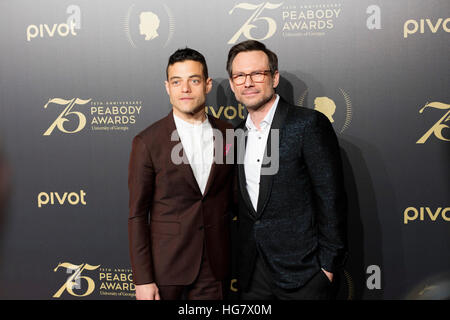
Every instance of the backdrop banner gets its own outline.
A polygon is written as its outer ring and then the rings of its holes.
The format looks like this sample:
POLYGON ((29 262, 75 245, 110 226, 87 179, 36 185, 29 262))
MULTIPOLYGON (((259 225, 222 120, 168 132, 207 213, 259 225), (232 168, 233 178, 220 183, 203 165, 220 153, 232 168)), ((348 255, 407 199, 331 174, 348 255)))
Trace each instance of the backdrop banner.
MULTIPOLYGON (((450 115, 449 70, 450 2, 446 0, 267 0, 208 1, 156 0, 77 0, 43 1, 5 0, 0 5, 0 299, 135 299, 128 247, 128 165, 132 139, 140 131, 168 114, 171 108, 164 85, 168 58, 176 49, 189 47, 200 51, 206 58, 213 87, 207 98, 205 113, 237 125, 247 116, 246 108, 234 99, 225 68, 228 51, 234 44, 249 39, 260 40, 278 55, 281 80, 277 92, 291 103, 323 112, 332 123, 340 144, 349 203, 348 220, 349 258, 340 276, 339 299, 439 299, 450 296, 450 115)), ((234 276, 229 285, 230 299, 236 295, 236 280, 234 276)))

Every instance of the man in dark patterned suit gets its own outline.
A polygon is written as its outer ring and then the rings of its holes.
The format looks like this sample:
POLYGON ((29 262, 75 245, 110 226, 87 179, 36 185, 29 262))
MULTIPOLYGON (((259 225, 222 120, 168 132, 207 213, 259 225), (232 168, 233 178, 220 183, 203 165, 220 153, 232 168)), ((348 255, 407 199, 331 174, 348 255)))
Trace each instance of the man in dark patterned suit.
POLYGON ((245 105, 249 113, 248 117, 237 127, 246 133, 243 163, 238 163, 239 196, 238 213, 238 283, 242 299, 333 299, 335 276, 346 260, 346 200, 338 140, 327 117, 317 111, 292 105, 276 94, 275 89, 279 83, 278 60, 275 54, 258 41, 248 40, 233 46, 229 52, 227 64, 230 86, 238 101, 245 105))

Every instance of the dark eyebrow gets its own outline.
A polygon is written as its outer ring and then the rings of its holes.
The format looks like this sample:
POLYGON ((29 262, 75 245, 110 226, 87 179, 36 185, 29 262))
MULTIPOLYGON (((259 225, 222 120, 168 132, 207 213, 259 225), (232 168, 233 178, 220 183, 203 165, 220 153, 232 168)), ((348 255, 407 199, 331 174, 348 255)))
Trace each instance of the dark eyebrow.
MULTIPOLYGON (((181 79, 181 77, 179 76, 174 76, 170 78, 169 77, 169 81, 177 79, 181 79)), ((200 78, 203 76, 199 75, 194 74, 194 75, 189 76, 189 78, 200 78)))

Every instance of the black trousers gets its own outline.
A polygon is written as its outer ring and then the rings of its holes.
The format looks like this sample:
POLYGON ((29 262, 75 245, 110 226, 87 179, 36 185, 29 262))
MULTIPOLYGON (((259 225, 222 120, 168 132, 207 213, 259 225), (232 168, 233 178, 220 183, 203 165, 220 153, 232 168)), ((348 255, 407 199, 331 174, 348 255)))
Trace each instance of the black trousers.
POLYGON ((321 270, 316 274, 303 286, 299 288, 289 289, 284 289, 276 286, 271 277, 264 262, 258 254, 255 266, 254 272, 248 291, 241 292, 240 299, 245 300, 327 300, 335 299, 337 282, 334 277, 331 283, 328 278, 322 270, 321 270))

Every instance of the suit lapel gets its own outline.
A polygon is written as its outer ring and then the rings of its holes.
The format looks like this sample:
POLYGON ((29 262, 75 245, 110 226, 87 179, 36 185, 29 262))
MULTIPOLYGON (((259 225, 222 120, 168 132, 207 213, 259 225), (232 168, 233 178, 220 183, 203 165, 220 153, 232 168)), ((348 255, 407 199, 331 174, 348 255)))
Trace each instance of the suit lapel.
MULTIPOLYGON (((211 125, 212 129, 220 130, 220 131, 222 135, 222 142, 217 139, 213 138, 214 144, 213 148, 214 152, 222 152, 222 156, 223 155, 224 149, 223 143, 225 140, 225 132, 219 129, 213 117, 207 117, 207 118, 211 125)), ((207 194, 211 187, 217 173, 218 168, 218 164, 216 164, 215 159, 215 157, 213 157, 213 162, 212 162, 210 171, 204 193, 204 197, 207 194)))
MULTIPOLYGON (((246 185, 246 179, 244 165, 243 161, 244 159, 245 154, 246 153, 242 154, 242 162, 241 164, 238 160, 238 178, 241 195, 245 202, 249 210, 252 214, 254 216, 256 216, 256 212, 251 202, 251 200, 248 193, 246 185)), ((245 134, 244 149, 243 149, 245 152, 245 149, 247 141, 247 128, 245 125, 245 120, 235 129, 240 129, 244 130, 245 134)), ((239 144, 239 140, 236 144, 235 150, 237 151, 236 154, 239 155, 241 151, 240 152, 239 144)))
MULTIPOLYGON (((171 160, 171 164, 175 166, 181 173, 190 187, 194 188, 194 191, 201 194, 201 192, 190 165, 185 152, 183 148, 181 152, 182 154, 183 163, 176 165, 171 160)), ((174 147, 178 144, 182 146, 180 137, 176 142, 171 140, 172 133, 176 130, 175 122, 173 116, 173 112, 172 110, 166 118, 166 122, 167 122, 166 126, 167 130, 169 143, 168 145, 171 153, 174 147)))
MULTIPOLYGON (((268 162, 268 156, 273 156, 272 153, 275 150, 271 150, 272 129, 280 130, 284 126, 285 119, 289 109, 288 105, 280 98, 274 116, 268 137, 262 167, 270 167, 271 163, 268 162)), ((257 217, 260 217, 270 197, 274 175, 260 175, 260 188, 258 197, 257 208, 257 217)), ((281 133, 278 138, 281 140, 281 133)), ((275 151, 278 153, 280 151, 275 151)))

